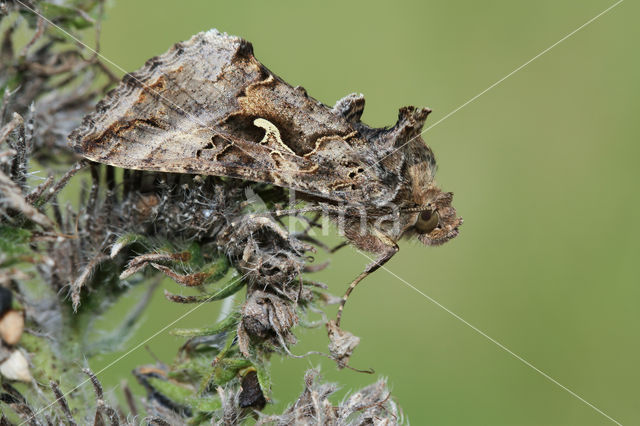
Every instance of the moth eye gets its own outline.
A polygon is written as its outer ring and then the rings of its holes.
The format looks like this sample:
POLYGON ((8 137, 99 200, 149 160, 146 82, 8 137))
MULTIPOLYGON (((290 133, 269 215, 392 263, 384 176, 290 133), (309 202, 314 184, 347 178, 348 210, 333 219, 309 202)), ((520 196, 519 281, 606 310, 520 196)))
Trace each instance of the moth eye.
POLYGON ((428 233, 435 229, 439 222, 439 217, 437 212, 433 212, 429 210, 424 210, 420 215, 415 225, 415 227, 419 233, 428 233))

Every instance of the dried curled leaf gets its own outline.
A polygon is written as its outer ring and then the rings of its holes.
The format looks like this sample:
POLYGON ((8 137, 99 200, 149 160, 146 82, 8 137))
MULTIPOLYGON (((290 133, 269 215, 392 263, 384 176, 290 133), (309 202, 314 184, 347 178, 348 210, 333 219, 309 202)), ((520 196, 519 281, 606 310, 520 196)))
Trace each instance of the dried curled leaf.
POLYGON ((342 368, 346 366, 353 352, 361 340, 358 337, 347 331, 339 328, 334 320, 330 320, 326 325, 330 342, 329 345, 329 350, 331 355, 337 362, 339 367, 342 368))

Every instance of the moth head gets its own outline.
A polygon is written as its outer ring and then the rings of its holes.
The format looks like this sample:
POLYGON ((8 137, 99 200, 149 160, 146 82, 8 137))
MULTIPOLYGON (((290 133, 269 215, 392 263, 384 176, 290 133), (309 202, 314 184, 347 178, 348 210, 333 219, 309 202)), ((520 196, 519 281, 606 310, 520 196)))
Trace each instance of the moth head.
POLYGON ((463 222, 462 218, 457 217, 455 208, 451 205, 453 194, 449 192, 445 193, 436 188, 427 190, 428 200, 425 205, 412 209, 415 213, 416 218, 412 231, 422 243, 432 246, 440 245, 457 236, 459 232, 459 228, 463 222))

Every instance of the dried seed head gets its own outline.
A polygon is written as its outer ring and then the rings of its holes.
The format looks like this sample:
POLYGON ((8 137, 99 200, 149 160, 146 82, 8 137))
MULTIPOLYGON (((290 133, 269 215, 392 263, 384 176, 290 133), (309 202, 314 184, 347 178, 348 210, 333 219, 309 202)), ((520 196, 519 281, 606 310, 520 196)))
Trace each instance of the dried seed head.
POLYGON ((298 317, 293 303, 278 296, 262 291, 257 290, 251 292, 242 309, 242 321, 241 325, 248 335, 252 337, 271 341, 276 347, 286 343, 293 344, 297 341, 290 330, 298 321, 298 317))
POLYGON ((329 351, 332 356, 337 362, 339 367, 342 368, 348 365, 349 359, 360 341, 360 338, 347 331, 340 329, 337 325, 335 320, 330 320, 326 325, 330 342, 329 345, 329 351))
POLYGON ((336 407, 327 398, 338 389, 335 384, 323 383, 319 380, 319 371, 311 368, 305 375, 305 389, 295 403, 281 414, 263 416, 258 420, 257 425, 287 425, 291 424, 338 425, 379 425, 394 426, 403 423, 401 415, 383 379, 348 396, 336 407))
POLYGON ((262 410, 266 404, 266 400, 259 384, 256 371, 250 371, 242 378, 241 385, 241 391, 238 397, 238 403, 241 408, 251 408, 259 410, 262 410))

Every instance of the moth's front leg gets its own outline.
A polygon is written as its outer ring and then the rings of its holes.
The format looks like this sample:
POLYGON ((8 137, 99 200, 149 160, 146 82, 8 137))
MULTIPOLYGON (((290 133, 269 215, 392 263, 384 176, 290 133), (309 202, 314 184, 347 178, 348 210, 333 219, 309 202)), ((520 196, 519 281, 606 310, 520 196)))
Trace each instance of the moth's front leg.
POLYGON ((399 248, 395 241, 388 236, 374 229, 374 234, 360 236, 353 241, 354 245, 365 250, 378 254, 377 259, 368 265, 365 269, 350 285, 342 299, 339 306, 336 321, 337 328, 339 327, 344 307, 350 295, 359 282, 382 266, 398 252, 399 248))

